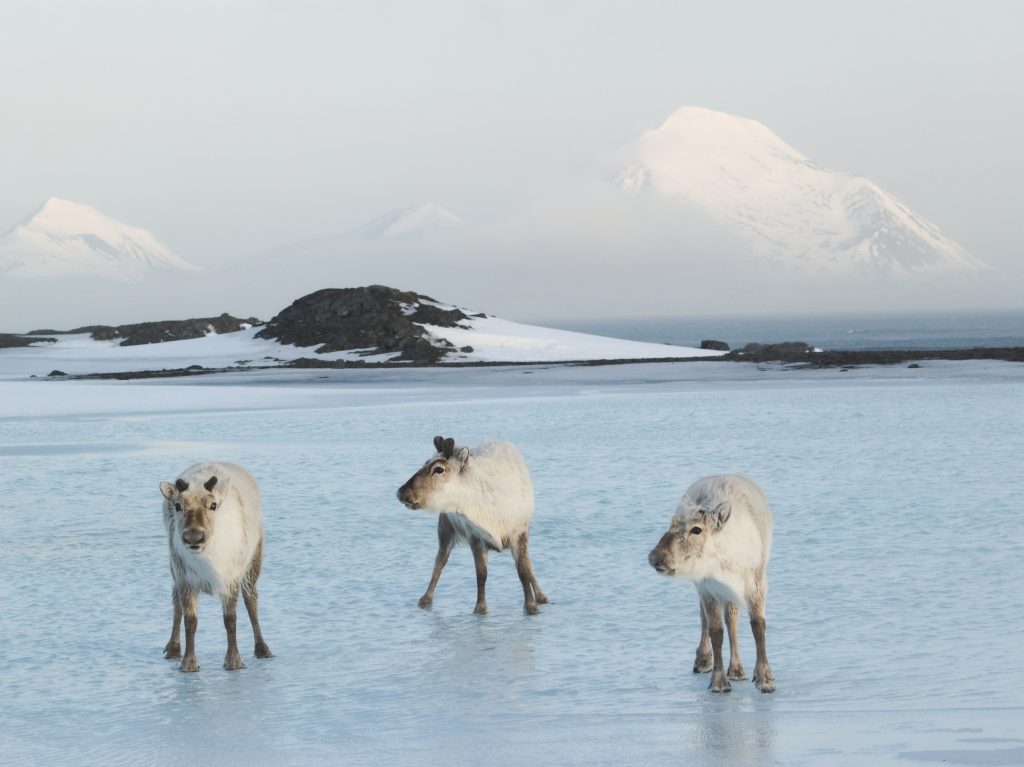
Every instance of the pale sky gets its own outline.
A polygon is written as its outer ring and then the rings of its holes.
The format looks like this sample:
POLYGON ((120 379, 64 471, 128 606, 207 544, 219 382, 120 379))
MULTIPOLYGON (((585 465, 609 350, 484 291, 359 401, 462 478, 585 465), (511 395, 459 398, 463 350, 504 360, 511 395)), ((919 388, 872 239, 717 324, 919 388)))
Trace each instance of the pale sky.
POLYGON ((0 9, 0 232, 29 214, 50 195, 84 202, 117 219, 148 229, 184 258, 209 267, 257 256, 285 243, 343 232, 393 209, 433 200, 470 222, 527 204, 566 177, 600 168, 609 155, 683 105, 703 106, 756 119, 820 164, 869 177, 937 225, 974 254, 998 268, 1021 270, 1024 109, 1024 3, 1018 1, 748 2, 323 2, 132 2, 5 0, 0 9))

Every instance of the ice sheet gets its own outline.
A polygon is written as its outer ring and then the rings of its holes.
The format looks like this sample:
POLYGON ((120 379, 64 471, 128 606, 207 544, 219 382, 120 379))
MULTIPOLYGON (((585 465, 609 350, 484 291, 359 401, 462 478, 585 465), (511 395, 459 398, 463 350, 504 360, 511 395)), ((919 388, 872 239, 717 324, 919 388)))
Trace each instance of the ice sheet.
MULTIPOLYGON (((337 371, 324 378, 294 371, 167 383, 0 382, 2 465, 0 580, 0 752, 4 765, 617 764, 1021 764, 1024 655, 1019 641, 1024 563, 1019 456, 1024 453, 1024 398, 1019 365, 975 363, 839 372, 769 370, 709 363, 703 378, 692 368, 652 365, 464 371, 337 371), (745 681, 725 697, 706 691, 708 676, 690 673, 700 623, 692 586, 656 575, 645 562, 685 486, 700 474, 742 470, 760 482, 776 512, 775 548, 769 571, 768 648, 780 691, 764 697, 745 681), (267 539, 260 612, 273 660, 255 660, 244 610, 238 619, 245 671, 221 670, 225 641, 216 601, 200 602, 199 674, 182 674, 159 654, 170 630, 170 586, 157 485, 200 458, 224 458, 246 465, 263 485, 267 539), (469 550, 456 549, 429 611, 415 607, 430 574, 436 544, 433 515, 402 508, 393 492, 427 456, 437 432, 471 443, 493 436, 518 442, 532 470, 538 496, 530 547, 540 583, 553 599, 536 618, 522 615, 520 586, 508 554, 491 555, 488 616, 473 616, 474 578, 469 550)), ((753 640, 742 625, 741 644, 748 673, 753 667, 753 640)))

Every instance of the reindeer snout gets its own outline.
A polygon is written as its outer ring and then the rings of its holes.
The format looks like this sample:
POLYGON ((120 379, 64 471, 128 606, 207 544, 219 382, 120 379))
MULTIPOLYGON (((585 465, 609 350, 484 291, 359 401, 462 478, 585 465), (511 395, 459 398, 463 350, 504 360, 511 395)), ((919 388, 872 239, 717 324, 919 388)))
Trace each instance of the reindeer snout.
POLYGON ((199 547, 205 540, 206 534, 204 530, 197 528, 190 527, 183 530, 182 535, 183 540, 189 547, 194 549, 199 547))
POLYGON ((667 574, 674 574, 673 559, 666 541, 671 539, 671 534, 666 534, 655 548, 651 550, 648 556, 648 560, 651 567, 660 573, 667 574))
POLYGON ((662 538, 647 556, 647 562, 655 569, 659 572, 663 572, 671 576, 676 572, 676 561, 672 551, 672 532, 670 529, 662 538))
POLYGON ((396 494, 397 499, 407 507, 411 509, 415 509, 418 508, 418 504, 414 497, 413 491, 412 490, 408 483, 399 488, 396 494))
POLYGON ((664 552, 660 551, 657 549, 652 549, 648 556, 649 564, 656 570, 660 572, 665 572, 667 568, 666 565, 666 560, 664 552))

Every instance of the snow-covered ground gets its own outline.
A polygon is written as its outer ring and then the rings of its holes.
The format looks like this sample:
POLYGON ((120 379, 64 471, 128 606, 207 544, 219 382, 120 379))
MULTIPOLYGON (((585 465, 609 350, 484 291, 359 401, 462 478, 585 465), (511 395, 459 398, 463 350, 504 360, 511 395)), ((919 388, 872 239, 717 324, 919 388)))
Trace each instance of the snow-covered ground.
POLYGON ((57 339, 56 343, 41 343, 28 347, 0 350, 0 376, 44 376, 55 369, 71 375, 79 374, 185 368, 193 364, 209 368, 274 366, 301 357, 315 357, 326 360, 361 359, 372 362, 389 360, 394 354, 360 356, 357 350, 316 355, 314 346, 307 348, 281 344, 276 341, 256 338, 259 326, 231 333, 220 334, 212 333, 203 338, 120 347, 120 339, 109 341, 95 341, 87 333, 50 336, 57 339))
POLYGON ((447 340, 459 349, 469 345, 474 351, 463 354, 450 354, 451 360, 518 362, 548 362, 564 360, 629 359, 644 359, 674 357, 721 357, 722 352, 689 347, 633 341, 517 323, 490 316, 470 318, 465 327, 441 327, 424 325, 425 329, 433 335, 447 340))
MULTIPOLYGON (((745 765, 1024 764, 1024 651, 1019 640, 1024 555, 1019 458, 1024 452, 1024 365, 970 362, 822 371, 701 362, 591 367, 303 371, 271 370, 165 382, 0 381, 1 522, 6 532, 0 551, 0 762, 6 765, 639 764, 745 765), (766 697, 745 681, 726 696, 706 692, 708 677, 689 672, 700 625, 693 587, 655 574, 646 562, 686 484, 703 473, 742 470, 762 484, 776 512, 776 534, 768 601, 768 650, 780 690, 766 697), (160 655, 171 626, 170 583, 157 484, 207 456, 248 466, 262 484, 268 549, 261 587, 261 621, 275 658, 255 660, 243 610, 238 619, 245 671, 222 671, 225 643, 217 601, 200 602, 199 674, 182 674, 160 655), (429 611, 417 608, 435 553, 434 517, 399 505, 393 492, 430 453, 437 432, 471 443, 489 436, 517 441, 533 472, 538 499, 530 546, 539 580, 552 600, 537 617, 522 616, 520 586, 508 554, 491 556, 488 616, 473 615, 474 577, 469 550, 456 549, 429 611)), ((744 625, 740 644, 750 670, 754 643, 744 625)))
MULTIPOLYGON (((303 357, 325 360, 360 360, 375 362, 392 360, 398 353, 369 354, 361 350, 316 354, 315 347, 298 347, 255 337, 260 328, 250 328, 233 333, 211 334, 203 338, 133 346, 120 346, 118 341, 94 341, 86 334, 56 335, 56 343, 40 343, 26 348, 0 349, 0 376, 45 376, 55 369, 71 375, 78 374, 185 368, 193 364, 211 368, 272 366, 303 357)), ((456 362, 476 361, 533 362, 608 359, 644 359, 678 357, 719 357, 722 352, 686 347, 625 340, 516 323, 488 316, 471 318, 472 327, 447 328, 424 326, 433 336, 449 339, 457 348, 472 346, 473 352, 449 354, 445 361, 456 362)))

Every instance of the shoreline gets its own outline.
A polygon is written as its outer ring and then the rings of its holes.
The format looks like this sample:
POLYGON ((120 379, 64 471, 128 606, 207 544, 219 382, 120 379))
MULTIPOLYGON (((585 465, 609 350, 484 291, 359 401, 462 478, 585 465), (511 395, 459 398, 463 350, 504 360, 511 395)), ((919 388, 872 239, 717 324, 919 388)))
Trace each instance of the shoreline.
POLYGON ((965 349, 853 351, 829 350, 799 355, 759 355, 754 358, 735 351, 718 357, 673 357, 642 359, 631 358, 590 360, 540 361, 483 361, 430 364, 328 360, 303 357, 282 365, 209 367, 196 365, 180 368, 117 371, 71 374, 61 374, 56 370, 45 376, 28 376, 33 379, 62 380, 140 380, 243 373, 261 370, 318 370, 361 369, 384 370, 485 368, 545 366, 562 367, 599 367, 640 364, 692 363, 780 363, 791 369, 823 369, 828 368, 851 369, 864 366, 889 366, 933 360, 961 361, 990 360, 1024 363, 1024 347, 981 347, 965 349))

